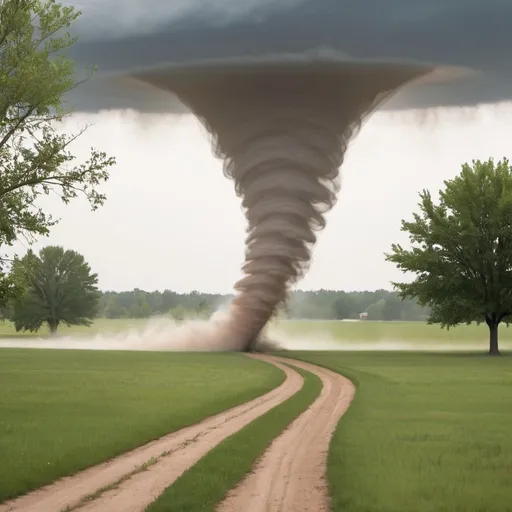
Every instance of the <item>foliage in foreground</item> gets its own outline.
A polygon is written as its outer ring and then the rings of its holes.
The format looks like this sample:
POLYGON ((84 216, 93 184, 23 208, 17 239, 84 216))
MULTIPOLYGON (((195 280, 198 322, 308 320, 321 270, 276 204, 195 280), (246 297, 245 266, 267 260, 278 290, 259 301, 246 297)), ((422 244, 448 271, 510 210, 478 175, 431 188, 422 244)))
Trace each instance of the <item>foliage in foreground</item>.
POLYGON ((420 193, 420 213, 414 214, 413 221, 402 223, 402 231, 408 232, 413 247, 407 250, 398 244, 393 245, 391 254, 387 255, 387 260, 396 263, 399 269, 417 275, 411 283, 395 283, 402 297, 416 297, 420 304, 431 307, 429 323, 439 323, 443 326, 450 327, 461 323, 484 322, 488 325, 490 334, 489 353, 499 355, 498 340, 498 327, 501 321, 507 321, 512 313, 512 168, 506 159, 496 163, 491 159, 485 162, 473 161, 472 165, 463 164, 461 173, 456 178, 444 182, 445 188, 439 192, 440 197, 437 205, 428 191, 420 193))
MULTIPOLYGON (((92 149, 85 163, 74 164, 75 157, 70 150, 72 144, 85 130, 71 135, 59 133, 58 123, 71 114, 71 110, 64 106, 63 96, 81 83, 76 79, 73 61, 66 57, 66 50, 76 42, 67 30, 80 14, 73 6, 63 6, 54 0, 0 0, 0 247, 11 245, 22 236, 31 240, 37 235, 45 235, 57 221, 35 204, 41 194, 57 194, 66 203, 79 195, 85 196, 93 209, 103 204, 105 197, 96 188, 109 177, 107 170, 116 162, 103 152, 92 149)), ((0 300, 9 298, 9 282, 2 286, 4 293, 0 295, 0 300)))
POLYGON ((39 330, 43 324, 47 324, 51 332, 55 333, 60 324, 71 325, 90 325, 97 312, 99 293, 97 287, 97 274, 93 274, 89 265, 81 254, 71 250, 65 250, 61 247, 55 246, 47 246, 40 251, 38 256, 31 250, 21 259, 16 258, 13 263, 12 275, 16 281, 22 284, 24 293, 13 302, 12 319, 17 331, 26 330, 33 332, 39 330))

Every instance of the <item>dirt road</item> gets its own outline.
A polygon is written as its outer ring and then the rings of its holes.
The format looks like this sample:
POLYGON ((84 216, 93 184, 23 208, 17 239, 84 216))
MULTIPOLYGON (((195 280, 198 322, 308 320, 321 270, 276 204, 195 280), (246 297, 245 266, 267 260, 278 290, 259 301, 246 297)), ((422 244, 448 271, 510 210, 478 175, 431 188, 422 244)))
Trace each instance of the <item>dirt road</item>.
POLYGON ((0 505, 0 512, 59 512, 64 510, 124 512, 140 512, 163 492, 165 488, 169 485, 217 444, 255 419, 292 396, 302 387, 303 379, 298 373, 266 356, 256 356, 275 365, 286 373, 286 380, 279 387, 264 395, 242 405, 219 414, 193 426, 183 429, 124 454, 106 463, 92 467, 71 477, 66 478, 12 501, 0 505))
POLYGON ((286 378, 283 384, 265 395, 147 444, 112 460, 0 505, 0 512, 70 512, 74 510, 81 512, 141 512, 183 473, 223 440, 297 393, 303 385, 303 379, 297 372, 281 363, 291 364, 317 374, 322 379, 323 389, 318 399, 275 440, 257 464, 254 471, 233 490, 219 507, 220 512, 251 511, 325 512, 330 508, 325 476, 329 442, 336 424, 349 405, 354 393, 354 387, 348 380, 337 374, 316 366, 292 360, 262 355, 254 356, 277 366, 285 372, 286 378))
POLYGON ((330 510, 329 496, 325 477, 329 444, 336 425, 348 407, 354 395, 355 389, 350 381, 338 374, 316 366, 294 360, 289 363, 316 374, 321 378, 323 385, 321 394, 308 410, 300 416, 274 441, 248 477, 235 488, 218 508, 218 512, 279 512, 326 512, 330 510))

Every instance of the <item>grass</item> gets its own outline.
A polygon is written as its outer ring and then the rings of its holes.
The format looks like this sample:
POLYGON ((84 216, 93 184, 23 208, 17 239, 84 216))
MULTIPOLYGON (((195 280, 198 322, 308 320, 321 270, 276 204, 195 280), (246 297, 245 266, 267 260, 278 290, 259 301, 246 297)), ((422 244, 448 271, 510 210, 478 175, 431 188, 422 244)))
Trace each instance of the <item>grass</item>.
MULTIPOLYGON (((449 330, 443 329, 436 325, 428 325, 423 322, 376 322, 368 321, 354 322, 311 320, 278 321, 272 329, 278 334, 322 341, 330 341, 341 342, 345 344, 372 343, 422 343, 436 346, 449 345, 469 345, 486 351, 488 347, 488 329, 486 325, 466 325, 458 326, 449 330)), ((97 319, 91 327, 76 326, 70 327, 62 326, 59 330, 60 336, 93 336, 100 333, 109 335, 132 330, 143 330, 148 323, 148 319, 97 319)), ((47 329, 43 328, 39 333, 16 333, 14 328, 10 322, 0 322, 0 343, 2 338, 17 338, 21 339, 39 337, 48 335, 47 329)), ((512 349, 512 328, 500 325, 500 343, 503 348, 512 349)))
MULTIPOLYGON (((275 333, 277 337, 294 338, 310 341, 315 340, 319 343, 319 349, 323 349, 322 342, 328 342, 331 349, 332 342, 342 343, 345 349, 350 349, 351 345, 372 344, 375 350, 386 349, 389 344, 394 348, 400 348, 399 344, 409 345, 413 349, 415 342, 423 350, 439 348, 452 349, 457 347, 461 349, 478 349, 484 351, 488 351, 488 329, 486 325, 462 325, 448 330, 421 322, 335 321, 311 320, 281 320, 272 325, 271 334, 275 333)), ((59 336, 85 337, 100 334, 107 335, 136 330, 143 331, 151 320, 145 319, 97 319, 91 327, 75 326, 70 327, 62 326, 59 330, 59 336)), ((0 322, 0 346, 4 338, 26 339, 46 337, 48 333, 44 327, 39 333, 16 333, 11 322, 0 322)), ((503 324, 499 331, 501 349, 512 350, 512 329, 503 324)))
POLYGON ((167 488, 161 496, 145 510, 151 512, 207 512, 214 511, 216 506, 235 485, 249 472, 271 442, 276 437, 315 400, 321 390, 321 380, 315 375, 297 368, 297 370, 304 378, 304 385, 298 393, 228 438, 217 446, 195 465, 181 476, 175 483, 167 488))
MULTIPOLYGON (((488 329, 486 325, 462 325, 447 330, 435 325, 428 325, 424 322, 378 321, 336 321, 314 320, 281 320, 276 323, 278 331, 294 335, 324 334, 334 339, 357 341, 379 341, 384 340, 442 342, 487 342, 488 336, 488 329)), ((102 319, 95 320, 91 327, 79 326, 68 327, 64 325, 59 328, 59 335, 88 335, 117 333, 133 329, 142 329, 151 320, 145 319, 102 319)), ((49 333, 44 326, 38 333, 17 333, 10 321, 0 321, 0 338, 25 337, 36 337, 45 336, 49 333)), ((508 328, 504 324, 500 326, 500 336, 503 341, 512 341, 512 327, 508 328)))
POLYGON ((284 374, 273 366, 235 354, 203 354, 49 350, 1 349, 0 354, 0 501, 11 498, 134 448, 151 440, 256 397, 279 385, 284 379, 284 374))
MULTIPOLYGON (((148 319, 102 319, 95 320, 92 326, 72 326, 68 327, 64 325, 60 326, 58 334, 64 336, 68 335, 79 336, 93 336, 100 333, 105 334, 112 334, 130 330, 131 329, 139 329, 147 325, 148 319)), ((32 338, 44 336, 45 337, 50 334, 46 326, 41 328, 38 332, 33 333, 27 332, 16 332, 13 324, 8 321, 0 321, 0 340, 3 338, 32 338)))
MULTIPOLYGON (((293 336, 299 336, 305 338, 314 336, 321 339, 351 342, 419 342, 439 344, 464 344, 481 345, 483 349, 487 348, 489 336, 488 327, 484 324, 461 325, 448 330, 442 329, 437 325, 428 325, 423 322, 406 322, 392 321, 388 322, 366 321, 349 322, 337 321, 307 320, 303 321, 280 321, 276 327, 277 332, 293 336)), ((500 341, 512 347, 512 328, 502 324, 499 331, 500 341)))
POLYGON ((334 511, 355 512, 512 512, 512 357, 493 358, 466 354, 375 353, 301 353, 286 355, 324 366, 347 376, 357 384, 356 399, 337 428, 330 449, 328 475, 334 511))

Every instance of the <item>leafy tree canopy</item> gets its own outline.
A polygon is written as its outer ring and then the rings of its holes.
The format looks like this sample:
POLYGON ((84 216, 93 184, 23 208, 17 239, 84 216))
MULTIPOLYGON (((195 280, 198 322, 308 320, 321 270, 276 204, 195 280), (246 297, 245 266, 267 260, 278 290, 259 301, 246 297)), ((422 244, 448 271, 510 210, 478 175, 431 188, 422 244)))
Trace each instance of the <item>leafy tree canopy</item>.
POLYGON ((66 203, 79 195, 85 195, 93 210, 104 203, 105 197, 96 187, 109 178, 107 170, 116 162, 104 153, 93 149, 84 163, 77 164, 69 146, 84 132, 85 128, 74 134, 61 134, 57 129, 58 123, 71 114, 71 110, 64 107, 63 96, 81 82, 76 80, 73 62, 66 55, 66 50, 76 42, 67 30, 81 13, 73 7, 63 6, 54 0, 0 0, 0 246, 11 245, 21 236, 31 239, 36 235, 45 235, 56 220, 36 205, 37 198, 42 194, 56 193, 66 203))
POLYGON ((412 222, 402 221, 402 231, 409 233, 412 249, 405 249, 399 244, 393 245, 387 260, 395 263, 404 272, 414 273, 416 277, 411 283, 394 283, 401 297, 416 297, 420 304, 432 308, 428 323, 438 323, 447 328, 461 323, 486 322, 490 330, 490 354, 498 354, 498 326, 500 322, 509 320, 512 310, 512 169, 508 160, 504 159, 496 163, 491 159, 484 162, 478 160, 462 166, 462 172, 453 179, 444 182, 445 188, 439 192, 439 202, 435 202, 427 190, 420 194, 419 213, 414 214, 412 222))
POLYGON ((47 324, 51 332, 55 332, 61 323, 68 325, 90 325, 97 312, 99 297, 99 292, 97 288, 97 275, 92 273, 90 267, 79 253, 56 246, 48 246, 41 250, 37 256, 31 249, 22 259, 16 258, 13 263, 12 274, 15 279, 22 284, 25 290, 24 294, 13 302, 13 310, 12 317, 17 331, 24 330, 37 331, 43 324, 47 324))

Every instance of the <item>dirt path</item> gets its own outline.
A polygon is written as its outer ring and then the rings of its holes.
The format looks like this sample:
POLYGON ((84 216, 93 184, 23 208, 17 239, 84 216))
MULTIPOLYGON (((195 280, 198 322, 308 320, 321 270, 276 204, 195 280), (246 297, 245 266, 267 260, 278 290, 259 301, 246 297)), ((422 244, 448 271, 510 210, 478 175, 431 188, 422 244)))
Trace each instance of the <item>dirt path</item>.
POLYGON ((303 379, 297 372, 279 363, 276 358, 265 356, 254 356, 274 364, 284 371, 287 377, 282 385, 268 393, 251 401, 145 445, 105 463, 88 469, 0 506, 0 512, 55 512, 77 510, 81 512, 89 511, 114 512, 141 512, 173 482, 210 450, 226 438, 296 393, 302 387, 303 379))
POLYGON ((218 507, 218 512, 237 512, 241 511, 254 512, 325 512, 330 510, 328 490, 325 476, 330 439, 338 422, 348 407, 354 395, 355 389, 350 381, 338 374, 313 365, 292 360, 281 360, 317 374, 324 384, 321 394, 308 410, 295 420, 271 445, 257 464, 253 472, 236 487, 218 507))

